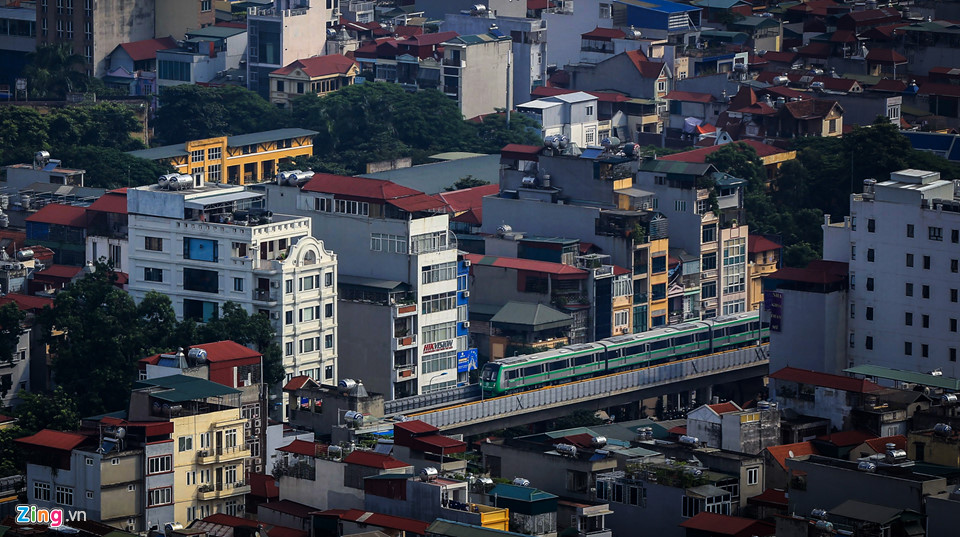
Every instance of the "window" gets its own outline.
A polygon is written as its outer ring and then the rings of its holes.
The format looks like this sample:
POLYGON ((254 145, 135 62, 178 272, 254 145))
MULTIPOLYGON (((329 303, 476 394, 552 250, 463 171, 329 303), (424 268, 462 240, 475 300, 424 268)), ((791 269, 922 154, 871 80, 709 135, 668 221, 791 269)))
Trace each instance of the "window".
POLYGON ((446 322, 424 327, 421 332, 424 344, 448 340, 452 339, 456 337, 456 322, 446 322))
POLYGON ((747 485, 755 485, 759 484, 759 466, 754 468, 747 468, 747 485))
POLYGON ((402 236, 377 233, 371 233, 371 251, 383 251, 391 253, 406 253, 407 249, 406 238, 402 236))
POLYGON ((851 348, 855 348, 855 333, 851 331, 849 335, 849 347, 851 348))
POLYGON ((284 80, 276 80, 275 87, 276 91, 280 92, 284 92, 285 91, 284 86, 284 80))
POLYGON ((930 324, 930 316, 927 314, 922 314, 922 327, 925 328, 929 328, 930 324))
POLYGON ((222 151, 221 147, 212 147, 207 149, 207 160, 220 160, 222 155, 222 151))
POLYGON ((928 344, 923 343, 925 344, 921 344, 921 357, 925 358, 929 357, 929 348, 928 344))
POLYGON ((943 241, 943 227, 937 227, 929 226, 928 229, 928 239, 935 241, 943 241))
POLYGON ((445 230, 436 232, 417 235, 411 237, 411 253, 416 254, 426 253, 436 251, 445 250, 449 247, 448 240, 448 232, 445 230))
POLYGON ((183 256, 185 259, 211 262, 218 262, 218 241, 209 239, 189 238, 183 238, 183 256))
POLYGON ((868 219, 868 222, 867 229, 869 233, 874 233, 876 229, 876 223, 875 219, 868 219))
POLYGON ((716 224, 712 224, 703 226, 702 231, 702 243, 715 242, 716 240, 716 224))
POLYGON ((618 311, 614 312, 614 326, 618 327, 623 326, 628 326, 628 311, 624 310, 625 311, 618 311))
POLYGON ((913 313, 911 312, 905 312, 905 325, 908 326, 912 326, 913 324, 913 313))
POLYGON ((456 294, 455 290, 450 292, 433 295, 423 296, 421 312, 423 314, 435 313, 452 309, 456 307, 456 294))
POLYGON ((145 250, 152 251, 162 251, 162 239, 155 237, 144 237, 145 245, 145 250))
POLYGON ((950 266, 950 270, 953 274, 958 272, 958 260, 956 259, 951 259, 950 266))
MULTIPOLYGON (((231 429, 226 431, 224 435, 225 447, 229 448, 233 448, 238 445, 237 440, 237 429, 231 429)), ((234 478, 234 482, 236 481, 234 478)))
POLYGON ((906 266, 909 267, 913 267, 914 265, 914 255, 910 253, 906 253, 906 266))
POLYGON ((212 164, 207 167, 207 175, 206 180, 210 182, 220 183, 222 178, 222 171, 221 164, 212 164))
POLYGON ((181 452, 189 451, 193 449, 193 436, 182 436, 178 438, 178 451, 181 452))
POLYGON ((870 262, 874 262, 875 260, 875 249, 871 248, 867 250, 867 261, 870 262))
POLYGON ((314 289, 315 287, 319 287, 319 276, 308 276, 299 279, 299 291, 308 291, 314 289))
POLYGON ((186 485, 189 486, 194 485, 197 483, 196 478, 196 474, 195 470, 190 472, 186 472, 185 477, 186 475, 186 485))
POLYGON ((739 313, 745 311, 745 299, 740 300, 732 301, 724 303, 722 310, 724 315, 739 313))
POLYGON ((628 274, 614 278, 613 284, 612 295, 615 297, 629 296, 633 294, 633 283, 628 274))
POLYGON ((211 11, 212 7, 212 0, 201 0, 201 12, 207 12, 211 11))
POLYGON ((873 337, 871 336, 866 336, 865 341, 865 349, 870 350, 874 349, 873 348, 873 337))
POLYGON ((905 296, 912 297, 914 293, 913 288, 913 284, 909 282, 905 284, 905 296))
POLYGON ((293 281, 292 279, 288 279, 286 280, 285 281, 285 293, 288 294, 293 292, 293 281))
POLYGON ((850 306, 850 317, 851 319, 855 318, 855 304, 851 303, 850 306))
POLYGON ((717 295, 717 283, 712 281, 708 282, 704 282, 701 287, 701 299, 715 298, 717 295))
POLYGON ((682 200, 676 200, 675 203, 675 211, 678 212, 685 212, 686 210, 686 201, 682 200))
POLYGON ((294 352, 294 346, 292 342, 286 342, 285 345, 285 355, 288 356, 292 356, 294 352))
POLYGON ((913 352, 912 342, 904 342, 904 354, 908 356, 911 356, 913 352))
POLYGON ((914 225, 912 224, 907 224, 906 227, 906 235, 909 239, 914 237, 914 225))
POLYGON ((56 495, 55 499, 56 503, 62 506, 73 506, 73 488, 69 487, 61 486, 56 486, 56 495))
POLYGON ((183 284, 185 290, 195 291, 209 293, 219 293, 219 273, 216 271, 204 270, 189 268, 183 268, 183 284))
POLYGON ((152 457, 148 459, 148 474, 154 474, 170 472, 172 469, 172 456, 168 455, 164 455, 166 456, 152 457))
POLYGON ((34 483, 34 500, 39 501, 49 502, 51 498, 51 488, 49 483, 46 483, 38 481, 34 483))
POLYGON ((172 503, 172 487, 164 487, 166 488, 153 489, 148 492, 148 507, 170 504, 172 503))
POLYGON ((958 290, 956 289, 951 289, 950 292, 950 300, 955 303, 958 302, 958 290))
POLYGON ((243 285, 244 281, 243 278, 234 277, 233 280, 233 287, 234 291, 241 292, 243 291, 243 285))
POLYGON ((369 204, 366 202, 360 202, 349 200, 336 199, 334 202, 334 212, 344 214, 368 216, 369 214, 369 204))
POLYGON ((324 379, 332 379, 333 377, 333 366, 326 366, 324 369, 324 379))
POLYGON ((326 272, 324 275, 324 285, 325 287, 329 287, 333 285, 333 272, 326 272))
POLYGON ((324 305, 324 318, 332 318, 334 314, 333 309, 334 311, 334 307, 333 303, 328 303, 324 305))
POLYGON ((852 260, 856 260, 856 247, 855 245, 851 245, 851 249, 850 258, 852 260))
POLYGON ((950 318, 950 331, 953 332, 957 332, 958 330, 958 319, 954 318, 950 318))
POLYGON ((457 262, 449 262, 441 264, 422 267, 422 284, 426 284, 454 279, 457 277, 457 262))
POLYGON ((587 106, 585 110, 585 113, 588 117, 593 115, 594 111, 594 110, 593 106, 587 106))
POLYGON ((703 271, 712 270, 716 269, 717 265, 717 256, 716 252, 712 252, 708 254, 703 254, 701 261, 703 271))
POLYGON ((324 337, 324 347, 327 349, 332 349, 334 346, 334 336, 329 334, 324 337))
POLYGON ((830 119, 828 124, 829 126, 829 133, 836 133, 838 129, 838 120, 836 119, 830 119))
POLYGON ((949 348, 949 361, 954 362, 958 361, 957 360, 957 349, 955 348, 949 348))
POLYGON ((198 150, 191 150, 191 157, 190 162, 192 163, 203 162, 205 152, 202 148, 198 150))
POLYGON ((960 230, 954 229, 955 230, 951 230, 951 242, 957 244, 955 243, 960 243, 960 230))
POLYGON ((289 311, 285 311, 285 323, 283 324, 288 325, 293 324, 293 310, 287 310, 289 311))
POLYGON ((163 283, 163 270, 158 268, 144 267, 144 280, 150 282, 154 282, 163 283))
POLYGON ((456 351, 450 351, 426 355, 422 357, 423 373, 427 374, 439 371, 448 370, 456 367, 456 351))
POLYGON ((930 269, 931 263, 931 257, 927 255, 923 256, 923 269, 928 270, 930 269))
POLYGON ((311 337, 309 338, 301 339, 299 343, 299 347, 300 353, 309 353, 315 351, 315 339, 311 337))

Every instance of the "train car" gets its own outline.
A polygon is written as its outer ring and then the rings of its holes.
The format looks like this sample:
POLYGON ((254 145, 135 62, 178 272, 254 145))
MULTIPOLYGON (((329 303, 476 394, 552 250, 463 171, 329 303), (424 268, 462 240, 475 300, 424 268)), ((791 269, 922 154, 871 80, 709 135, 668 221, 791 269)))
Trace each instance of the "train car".
POLYGON ((709 354, 733 348, 761 343, 769 340, 769 329, 760 320, 758 312, 746 312, 707 320, 662 327, 639 334, 618 336, 591 343, 574 345, 533 354, 511 357, 485 364, 480 375, 481 389, 488 395, 499 395, 556 384, 603 374, 656 365, 687 357, 709 354))

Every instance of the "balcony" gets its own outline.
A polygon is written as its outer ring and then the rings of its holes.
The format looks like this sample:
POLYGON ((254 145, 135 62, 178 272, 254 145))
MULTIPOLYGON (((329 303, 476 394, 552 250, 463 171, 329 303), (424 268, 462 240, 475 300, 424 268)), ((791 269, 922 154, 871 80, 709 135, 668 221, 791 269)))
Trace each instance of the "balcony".
POLYGON ((416 346, 416 334, 409 335, 400 337, 396 337, 392 339, 392 350, 395 351, 409 349, 416 346))
POLYGON ((414 304, 398 304, 393 306, 393 318, 401 318, 413 316, 417 314, 417 306, 414 302, 414 304))
POLYGON ((218 483, 215 485, 210 484, 199 487, 197 491, 197 499, 203 501, 221 499, 245 494, 249 493, 251 489, 250 485, 240 482, 237 483, 218 483))
POLYGON ((244 444, 230 447, 213 448, 197 451, 197 463, 204 465, 230 461, 247 458, 251 456, 249 447, 244 444))
POLYGON ((461 68, 465 67, 465 63, 463 60, 450 58, 444 58, 442 63, 445 66, 457 67, 461 68))
POLYGON ((269 289, 258 289, 253 289, 252 296, 253 301, 258 302, 262 302, 267 303, 270 305, 277 305, 277 300, 276 295, 269 289))
POLYGON ((395 364, 393 382, 402 382, 414 379, 417 375, 417 365, 413 362, 408 364, 395 364))

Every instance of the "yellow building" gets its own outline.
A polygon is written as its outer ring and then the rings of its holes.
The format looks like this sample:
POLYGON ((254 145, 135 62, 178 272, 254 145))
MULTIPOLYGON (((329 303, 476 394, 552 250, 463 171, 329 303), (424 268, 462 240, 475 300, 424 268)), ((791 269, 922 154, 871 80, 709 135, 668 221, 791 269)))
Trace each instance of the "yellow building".
POLYGON ((907 447, 909 460, 945 466, 953 468, 960 468, 960 436, 951 430, 938 431, 934 429, 930 430, 912 432, 907 435, 907 447))
POLYGON ((762 282, 764 277, 778 270, 780 264, 781 250, 781 245, 759 235, 748 235, 748 295, 747 300, 748 310, 757 310, 762 309, 764 300, 762 282))
POLYGON ((251 490, 245 479, 244 463, 251 455, 244 428, 246 421, 241 415, 239 390, 199 378, 180 375, 138 381, 131 395, 131 419, 160 418, 167 417, 173 425, 172 440, 172 485, 161 502, 149 499, 150 506, 160 503, 173 503, 173 521, 191 521, 217 513, 239 516, 243 514, 246 494, 251 490))
POLYGON ((170 164, 178 173, 196 176, 202 174, 206 182, 242 185, 270 181, 276 178, 279 164, 289 162, 293 157, 313 155, 313 138, 318 132, 299 128, 288 128, 234 136, 223 136, 129 152, 128 154, 146 159, 170 164))
POLYGON ((356 61, 339 54, 333 54, 297 60, 286 66, 269 73, 270 101, 282 109, 289 106, 291 100, 299 96, 307 94, 322 96, 353 84, 355 77, 361 72, 356 61))

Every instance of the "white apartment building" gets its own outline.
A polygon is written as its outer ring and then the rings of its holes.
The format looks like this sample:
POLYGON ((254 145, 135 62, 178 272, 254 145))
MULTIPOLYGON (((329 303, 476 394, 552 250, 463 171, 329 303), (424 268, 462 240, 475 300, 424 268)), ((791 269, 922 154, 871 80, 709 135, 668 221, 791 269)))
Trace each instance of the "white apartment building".
POLYGON ((512 109, 514 105, 513 87, 510 81, 513 69, 513 39, 508 35, 493 26, 487 33, 472 35, 460 35, 442 43, 444 51, 443 63, 442 90, 447 96, 456 101, 465 118, 472 118, 479 115, 494 113, 499 108, 512 109))
POLYGON ((302 58, 307 58, 323 54, 325 47, 327 34, 326 30, 332 23, 337 21, 340 13, 339 0, 273 0, 273 5, 268 7, 250 7, 247 11, 248 34, 246 75, 248 89, 258 92, 265 98, 269 98, 269 73, 302 58))
POLYGON ((690 254, 700 257, 700 291, 683 296, 683 319, 709 318, 746 311, 748 226, 743 224, 743 188, 746 181, 720 173, 710 164, 688 163, 650 159, 641 163, 635 185, 654 194, 653 208, 665 215, 670 223, 670 246, 681 248, 690 254))
POLYGON ((439 199, 388 181, 356 177, 317 174, 300 189, 291 186, 265 185, 270 210, 311 218, 316 235, 337 252, 341 263, 339 281, 340 349, 339 377, 362 380, 367 389, 393 399, 452 387, 458 383, 457 353, 468 349, 467 337, 458 325, 466 320, 466 282, 458 289, 456 237, 449 230, 448 215, 432 213, 444 205, 439 199))
POLYGON ((524 103, 517 106, 517 111, 530 117, 541 124, 541 137, 557 135, 566 136, 569 141, 582 148, 599 144, 598 133, 599 125, 597 109, 598 98, 585 92, 573 92, 539 99, 524 103))
POLYGON ((217 316, 226 301, 236 302, 251 314, 267 314, 276 326, 287 377, 306 375, 323 382, 337 382, 337 256, 311 235, 311 219, 261 210, 264 195, 240 187, 205 184, 196 179, 193 186, 184 190, 167 190, 155 185, 128 189, 129 255, 129 291, 137 302, 153 289, 169 296, 178 319, 191 318, 206 321, 217 316))
POLYGON ((957 200, 955 182, 941 179, 939 173, 919 170, 902 170, 892 173, 888 181, 864 180, 864 193, 851 195, 851 216, 841 223, 824 225, 824 259, 849 263, 847 367, 866 365, 928 373, 938 370, 946 377, 958 378, 960 371, 957 361, 960 314, 960 204, 957 200))

